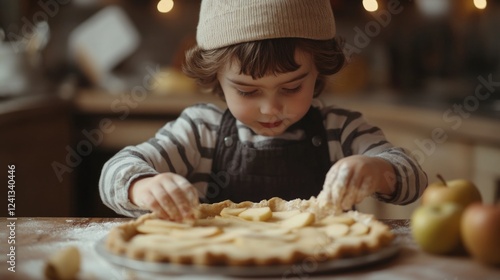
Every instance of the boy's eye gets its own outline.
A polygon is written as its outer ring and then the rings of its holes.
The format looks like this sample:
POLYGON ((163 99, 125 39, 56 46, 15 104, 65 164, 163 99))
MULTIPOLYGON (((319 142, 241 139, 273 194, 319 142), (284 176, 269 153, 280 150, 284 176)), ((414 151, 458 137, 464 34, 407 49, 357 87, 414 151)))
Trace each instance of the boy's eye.
POLYGON ((257 91, 258 90, 248 91, 237 90, 238 94, 244 97, 246 96, 250 96, 256 93, 257 91))
POLYGON ((299 86, 292 88, 285 88, 281 89, 286 93, 290 93, 288 94, 299 92, 301 90, 302 86, 303 85, 299 85, 299 86))

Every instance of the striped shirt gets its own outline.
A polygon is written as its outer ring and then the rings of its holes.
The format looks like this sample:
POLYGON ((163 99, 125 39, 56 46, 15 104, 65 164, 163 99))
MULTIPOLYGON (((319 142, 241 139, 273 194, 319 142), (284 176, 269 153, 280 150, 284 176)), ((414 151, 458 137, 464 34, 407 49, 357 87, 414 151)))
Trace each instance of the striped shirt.
MULTIPOLYGON (((118 213, 128 216, 137 216, 146 213, 128 200, 128 190, 132 181, 139 177, 166 172, 172 172, 183 176, 197 188, 200 194, 204 194, 210 177, 212 162, 220 124, 224 110, 212 104, 198 104, 185 109, 177 119, 168 123, 158 131, 154 137, 139 145, 126 147, 106 162, 103 168, 99 184, 101 198, 106 205, 118 213)), ((402 148, 394 147, 388 142, 380 129, 366 123, 360 113, 343 109, 333 106, 325 106, 318 100, 314 100, 313 106, 319 109, 323 117, 328 141, 329 155, 332 164, 345 157, 357 154, 380 157, 389 161, 394 167, 396 178, 396 191, 392 196, 375 194, 376 198, 384 202, 402 205, 408 204, 418 199, 427 185, 427 176, 416 161, 402 148)), ((237 120, 238 136, 241 142, 255 148, 266 148, 272 142, 298 141, 306 136, 303 130, 288 130, 280 136, 272 137, 259 135, 237 120)))

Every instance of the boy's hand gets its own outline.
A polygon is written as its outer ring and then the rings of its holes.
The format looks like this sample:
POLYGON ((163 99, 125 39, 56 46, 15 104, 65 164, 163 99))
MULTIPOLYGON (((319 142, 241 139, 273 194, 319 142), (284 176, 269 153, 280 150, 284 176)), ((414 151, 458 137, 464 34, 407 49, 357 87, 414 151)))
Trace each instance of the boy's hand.
POLYGON ((140 207, 151 211, 157 214, 159 218, 167 219, 175 221, 179 221, 194 220, 194 209, 199 203, 196 189, 183 177, 177 174, 171 173, 162 173, 151 177, 146 177, 140 178, 133 182, 129 189, 129 198, 131 202, 140 207))
POLYGON ((391 164, 385 160, 380 158, 360 155, 354 155, 340 160, 334 164, 327 174, 322 192, 318 195, 318 199, 321 205, 331 204, 338 208, 345 210, 351 209, 353 205, 361 202, 365 197, 369 196, 375 192, 386 194, 392 194, 395 188, 395 181, 389 178, 395 178, 394 174, 394 170, 391 164))

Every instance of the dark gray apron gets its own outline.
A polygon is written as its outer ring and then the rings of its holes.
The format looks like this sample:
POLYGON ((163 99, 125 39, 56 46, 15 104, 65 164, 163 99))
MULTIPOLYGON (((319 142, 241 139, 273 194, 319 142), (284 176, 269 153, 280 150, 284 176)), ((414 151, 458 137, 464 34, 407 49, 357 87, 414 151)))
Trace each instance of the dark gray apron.
POLYGON ((326 135, 326 131, 323 125, 323 119, 318 109, 311 107, 305 116, 289 129, 294 129, 298 127, 304 130, 306 135, 305 139, 298 141, 288 141, 277 139, 273 140, 264 148, 256 148, 250 147, 239 141, 236 120, 229 110, 224 113, 219 131, 218 139, 216 144, 211 177, 204 202, 213 203, 228 199, 234 202, 239 202, 248 200, 256 202, 276 196, 288 200, 299 198, 306 199, 318 195, 322 188, 325 176, 331 165, 330 161, 326 135))

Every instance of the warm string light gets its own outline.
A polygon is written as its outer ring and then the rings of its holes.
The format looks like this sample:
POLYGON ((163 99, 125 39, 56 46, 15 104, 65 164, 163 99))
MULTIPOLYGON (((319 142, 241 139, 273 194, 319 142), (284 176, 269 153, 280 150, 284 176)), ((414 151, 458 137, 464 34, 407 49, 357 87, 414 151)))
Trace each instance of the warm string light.
POLYGON ((378 7, 378 3, 377 0, 363 0, 363 6, 367 12, 373 12, 377 11, 378 7))
POLYGON ((160 0, 157 5, 157 8, 160 13, 167 13, 171 11, 174 5, 174 4, 173 0, 160 0))
POLYGON ((477 9, 481 9, 481 10, 486 8, 487 4, 487 0, 473 0, 474 5, 477 9))

